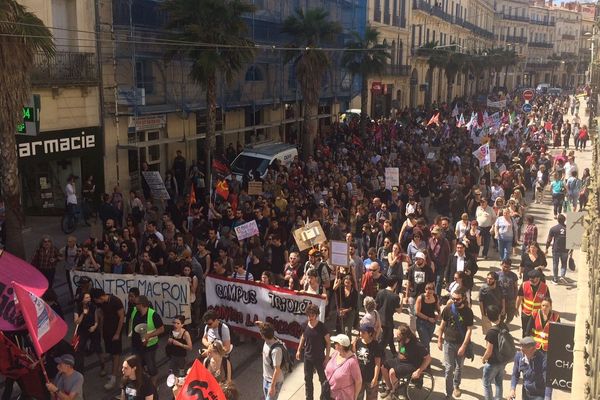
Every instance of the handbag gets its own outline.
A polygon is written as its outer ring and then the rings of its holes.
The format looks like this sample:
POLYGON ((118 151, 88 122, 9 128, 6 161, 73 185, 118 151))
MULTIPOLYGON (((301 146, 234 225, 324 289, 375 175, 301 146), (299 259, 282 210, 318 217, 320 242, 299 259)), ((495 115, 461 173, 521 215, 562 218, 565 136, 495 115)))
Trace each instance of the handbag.
POLYGON ((572 256, 570 256, 568 260, 568 266, 569 270, 574 271, 576 270, 576 265, 574 260, 572 256))
MULTIPOLYGON (((331 396, 331 386, 329 380, 331 378, 326 378, 326 379, 321 385, 321 393, 320 400, 333 400, 331 396)), ((331 376, 333 379, 333 377, 338 369, 341 368, 350 357, 349 357, 341 364, 334 370, 331 376)))

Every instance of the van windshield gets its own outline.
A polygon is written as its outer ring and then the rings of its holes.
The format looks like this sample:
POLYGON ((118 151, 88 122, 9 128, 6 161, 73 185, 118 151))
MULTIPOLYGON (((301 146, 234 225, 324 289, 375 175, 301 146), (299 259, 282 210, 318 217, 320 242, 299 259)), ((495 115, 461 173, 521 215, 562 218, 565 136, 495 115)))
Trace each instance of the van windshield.
POLYGON ((231 170, 235 173, 244 175, 253 170, 257 170, 261 176, 265 173, 269 163, 268 159, 259 158, 242 154, 240 154, 234 161, 231 165, 231 170))

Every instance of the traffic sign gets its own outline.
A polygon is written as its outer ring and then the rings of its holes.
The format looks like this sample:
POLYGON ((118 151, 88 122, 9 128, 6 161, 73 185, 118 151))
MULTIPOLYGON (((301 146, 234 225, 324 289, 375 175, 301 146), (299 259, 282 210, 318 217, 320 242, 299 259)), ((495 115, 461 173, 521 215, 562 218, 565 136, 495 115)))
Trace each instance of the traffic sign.
POLYGON ((523 99, 527 101, 533 100, 534 94, 533 90, 528 89, 528 90, 523 91, 523 99))
POLYGON ((532 105, 530 103, 526 102, 527 103, 524 103, 522 107, 522 111, 525 113, 530 113, 532 109, 532 105))

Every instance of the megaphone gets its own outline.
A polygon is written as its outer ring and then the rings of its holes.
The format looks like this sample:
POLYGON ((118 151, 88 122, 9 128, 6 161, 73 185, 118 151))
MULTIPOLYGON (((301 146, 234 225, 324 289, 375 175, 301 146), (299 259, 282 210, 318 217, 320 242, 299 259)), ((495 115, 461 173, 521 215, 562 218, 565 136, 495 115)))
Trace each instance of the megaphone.
POLYGON ((134 331, 140 335, 141 336, 145 335, 147 332, 147 324, 145 323, 142 323, 138 324, 134 327, 134 331))

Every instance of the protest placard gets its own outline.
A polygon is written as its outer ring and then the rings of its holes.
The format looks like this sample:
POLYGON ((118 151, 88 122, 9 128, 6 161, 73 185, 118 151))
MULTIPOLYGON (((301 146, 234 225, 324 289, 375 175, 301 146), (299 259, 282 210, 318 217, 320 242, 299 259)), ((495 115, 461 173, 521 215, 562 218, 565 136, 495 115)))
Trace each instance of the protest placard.
POLYGON ((262 195, 263 193, 263 182, 259 181, 251 181, 249 182, 248 183, 248 195, 262 195))
POLYGON ((566 249, 577 249, 581 248, 582 238, 583 240, 585 229, 585 215, 588 213, 579 211, 577 212, 565 212, 567 229, 566 232, 566 249))
POLYGON ((184 314, 187 324, 191 322, 191 297, 189 280, 185 277, 155 276, 132 274, 115 274, 75 271, 71 271, 70 275, 73 291, 77 288, 81 277, 85 276, 90 279, 94 288, 102 288, 105 293, 116 295, 127 307, 129 289, 136 287, 140 290, 140 295, 146 296, 152 304, 152 308, 159 314, 165 324, 172 324, 175 316, 184 314))
POLYGON ((349 262, 348 243, 344 241, 330 241, 330 261, 331 265, 340 266, 348 266, 349 262))
POLYGON ((142 174, 144 178, 150 189, 152 197, 158 199, 165 200, 169 200, 170 196, 166 189, 162 178, 159 171, 143 171, 142 174))
POLYGON ((319 221, 314 221, 294 231, 293 235, 296 243, 301 251, 305 250, 315 245, 325 242, 327 239, 319 221))
POLYGON ((325 312, 326 300, 322 296, 301 293, 275 286, 249 281, 226 278, 207 276, 206 281, 206 287, 207 307, 216 311, 220 320, 236 330, 256 336, 260 333, 255 321, 269 322, 273 324, 276 336, 285 342, 290 347, 296 348, 303 332, 301 324, 306 321, 305 311, 308 305, 313 304, 317 305, 320 310, 319 318, 323 323, 325 312))
POLYGON ((252 220, 246 223, 235 227, 234 229, 238 240, 242 240, 259 234, 259 230, 255 220, 252 220))
POLYGON ((400 183, 399 180, 399 168, 395 167, 386 167, 385 170, 385 186, 387 189, 391 189, 393 187, 398 187, 400 183))

